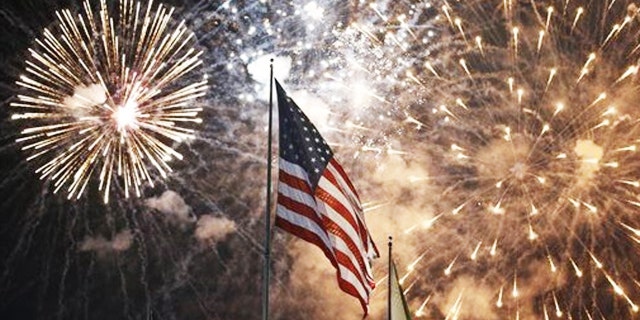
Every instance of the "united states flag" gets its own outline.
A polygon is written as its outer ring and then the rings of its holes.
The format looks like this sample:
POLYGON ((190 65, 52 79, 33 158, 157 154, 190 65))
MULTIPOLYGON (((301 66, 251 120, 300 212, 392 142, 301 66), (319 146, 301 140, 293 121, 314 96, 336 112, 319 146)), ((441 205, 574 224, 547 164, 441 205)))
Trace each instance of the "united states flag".
POLYGON ((333 157, 333 152, 314 126, 276 81, 279 111, 279 144, 280 148, 278 196, 275 225, 319 247, 337 270, 337 276, 339 287, 348 294, 358 298, 366 314, 368 310, 369 297, 374 285, 370 263, 370 259, 379 255, 366 227, 358 195, 340 164, 333 157))

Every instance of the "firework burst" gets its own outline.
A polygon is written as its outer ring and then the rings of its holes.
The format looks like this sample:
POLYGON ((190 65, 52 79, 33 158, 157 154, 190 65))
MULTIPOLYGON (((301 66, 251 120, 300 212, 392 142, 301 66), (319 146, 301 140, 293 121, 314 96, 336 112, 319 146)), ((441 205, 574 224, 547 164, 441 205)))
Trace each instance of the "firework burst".
POLYGON ((202 122, 197 116, 202 109, 194 105, 194 100, 204 95, 207 87, 206 77, 198 76, 202 52, 195 49, 195 37, 182 22, 178 24, 172 20, 173 9, 149 2, 146 6, 130 0, 121 0, 117 8, 110 8, 103 0, 96 15, 88 1, 84 2, 84 12, 75 16, 68 10, 57 11, 57 22, 50 29, 45 29, 42 38, 35 40, 36 47, 29 50, 25 73, 17 83, 24 91, 11 106, 17 110, 12 118, 21 122, 23 129, 17 141, 29 155, 28 160, 40 162, 36 172, 44 179, 53 180, 55 193, 65 187, 69 198, 80 197, 93 177, 97 177, 106 203, 114 179, 119 176, 126 196, 134 189, 137 196, 141 194, 140 187, 144 181, 153 184, 152 169, 164 177, 171 171, 169 161, 183 158, 171 145, 194 137, 195 132, 189 124, 202 122))
POLYGON ((632 103, 638 99, 637 83, 638 33, 637 8, 633 5, 611 2, 595 4, 587 1, 492 1, 473 3, 442 2, 440 20, 448 31, 441 36, 448 44, 447 50, 424 62, 409 79, 424 89, 429 108, 420 107, 419 123, 429 123, 431 129, 414 135, 427 143, 434 170, 428 178, 443 189, 437 215, 424 224, 426 231, 414 227, 406 231, 429 245, 427 252, 413 263, 425 266, 424 276, 443 275, 423 287, 431 302, 420 306, 417 315, 438 314, 449 319, 478 317, 477 310, 483 310, 482 318, 570 317, 576 319, 591 319, 602 316, 629 317, 639 311, 640 278, 637 262, 639 188, 638 113, 632 103))

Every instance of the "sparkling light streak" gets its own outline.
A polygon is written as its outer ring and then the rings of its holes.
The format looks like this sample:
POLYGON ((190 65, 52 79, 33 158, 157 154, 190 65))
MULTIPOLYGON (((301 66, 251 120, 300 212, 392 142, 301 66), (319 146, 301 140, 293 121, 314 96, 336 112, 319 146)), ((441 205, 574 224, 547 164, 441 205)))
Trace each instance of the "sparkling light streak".
MULTIPOLYGON (((410 234, 431 249, 421 260, 425 278, 440 273, 439 287, 426 285, 425 292, 415 301, 437 300, 440 295, 450 300, 461 288, 455 285, 461 277, 470 277, 489 286, 494 296, 492 311, 481 317, 489 319, 514 319, 528 317, 572 316, 628 317, 637 312, 640 270, 628 264, 629 259, 637 261, 637 251, 634 247, 640 225, 637 214, 640 157, 635 148, 640 130, 638 123, 640 113, 633 106, 638 97, 637 80, 638 39, 635 32, 640 31, 635 6, 618 5, 587 7, 584 1, 517 1, 461 2, 447 1, 440 7, 442 27, 448 30, 442 41, 450 44, 440 58, 434 56, 408 79, 431 91, 420 97, 433 107, 430 117, 411 117, 425 126, 424 143, 438 146, 424 148, 437 161, 429 179, 442 187, 440 210, 430 222, 429 230, 414 229, 410 234), (604 30, 589 29, 589 22, 606 21, 604 30), (437 244, 434 233, 448 244, 437 244)), ((470 289, 468 295, 460 294, 452 307, 434 302, 430 306, 447 317, 474 318, 473 310, 466 310, 462 301, 478 299, 470 289)), ((429 314, 421 305, 419 315, 429 314)))
POLYGON ((202 52, 195 49, 195 36, 186 26, 184 22, 178 23, 172 19, 173 8, 130 0, 120 0, 116 9, 108 7, 106 0, 101 0, 97 13, 87 0, 82 14, 76 15, 69 10, 57 11, 57 21, 36 40, 25 63, 27 67, 17 83, 24 90, 11 105, 15 110, 12 117, 24 128, 17 141, 28 155, 28 160, 39 163, 36 171, 40 178, 53 181, 54 192, 65 190, 70 198, 79 198, 94 179, 103 194, 103 201, 107 203, 114 179, 118 179, 126 197, 134 190, 137 196, 141 196, 141 186, 145 181, 152 185, 156 173, 163 177, 171 172, 170 161, 183 158, 173 145, 195 137, 194 125, 202 122, 198 115, 203 109, 195 104, 196 98, 203 96, 207 87, 206 77, 198 76, 198 69, 202 64, 202 52))

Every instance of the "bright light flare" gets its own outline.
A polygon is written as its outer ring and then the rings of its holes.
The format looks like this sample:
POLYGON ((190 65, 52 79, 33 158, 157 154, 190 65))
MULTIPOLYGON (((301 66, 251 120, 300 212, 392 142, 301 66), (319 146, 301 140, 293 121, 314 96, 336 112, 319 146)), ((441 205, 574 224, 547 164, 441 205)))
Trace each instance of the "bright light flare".
POLYGON ((70 10, 57 11, 57 20, 52 27, 45 29, 25 63, 29 66, 17 84, 24 90, 11 105, 17 111, 11 118, 23 125, 22 136, 15 141, 25 145, 22 149, 29 153, 27 161, 39 161, 40 166, 36 171, 44 179, 52 180, 56 192, 65 187, 69 198, 79 198, 90 182, 97 178, 106 204, 114 179, 119 179, 126 198, 133 191, 140 197, 143 181, 153 185, 152 169, 165 178, 170 171, 169 160, 184 158, 171 144, 195 137, 195 131, 188 123, 202 123, 198 115, 203 108, 195 106, 196 99, 204 95, 207 88, 206 76, 198 76, 202 52, 195 49, 195 36, 183 22, 175 22, 172 17, 174 9, 150 2, 146 5, 132 0, 120 0, 116 9, 108 6, 106 0, 101 0, 99 10, 95 12, 88 0, 83 3, 84 12, 75 16, 70 10))

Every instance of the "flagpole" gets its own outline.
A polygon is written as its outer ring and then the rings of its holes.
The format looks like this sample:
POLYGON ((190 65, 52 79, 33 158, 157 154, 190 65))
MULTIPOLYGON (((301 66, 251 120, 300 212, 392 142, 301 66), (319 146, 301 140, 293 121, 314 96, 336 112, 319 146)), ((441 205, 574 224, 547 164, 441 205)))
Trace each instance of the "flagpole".
POLYGON ((273 116, 273 57, 270 61, 269 109, 268 132, 267 165, 267 178, 266 197, 265 230, 264 258, 263 271, 263 285, 262 289, 263 293, 262 310, 262 320, 268 320, 269 310, 269 293, 270 271, 270 256, 271 250, 270 246, 271 236, 271 218, 271 172, 272 138, 273 116))
POLYGON ((392 274, 391 275, 392 266, 392 262, 391 258, 392 254, 392 235, 387 238, 389 239, 388 246, 388 279, 387 310, 387 320, 391 320, 391 294, 392 278, 391 280, 392 274))

